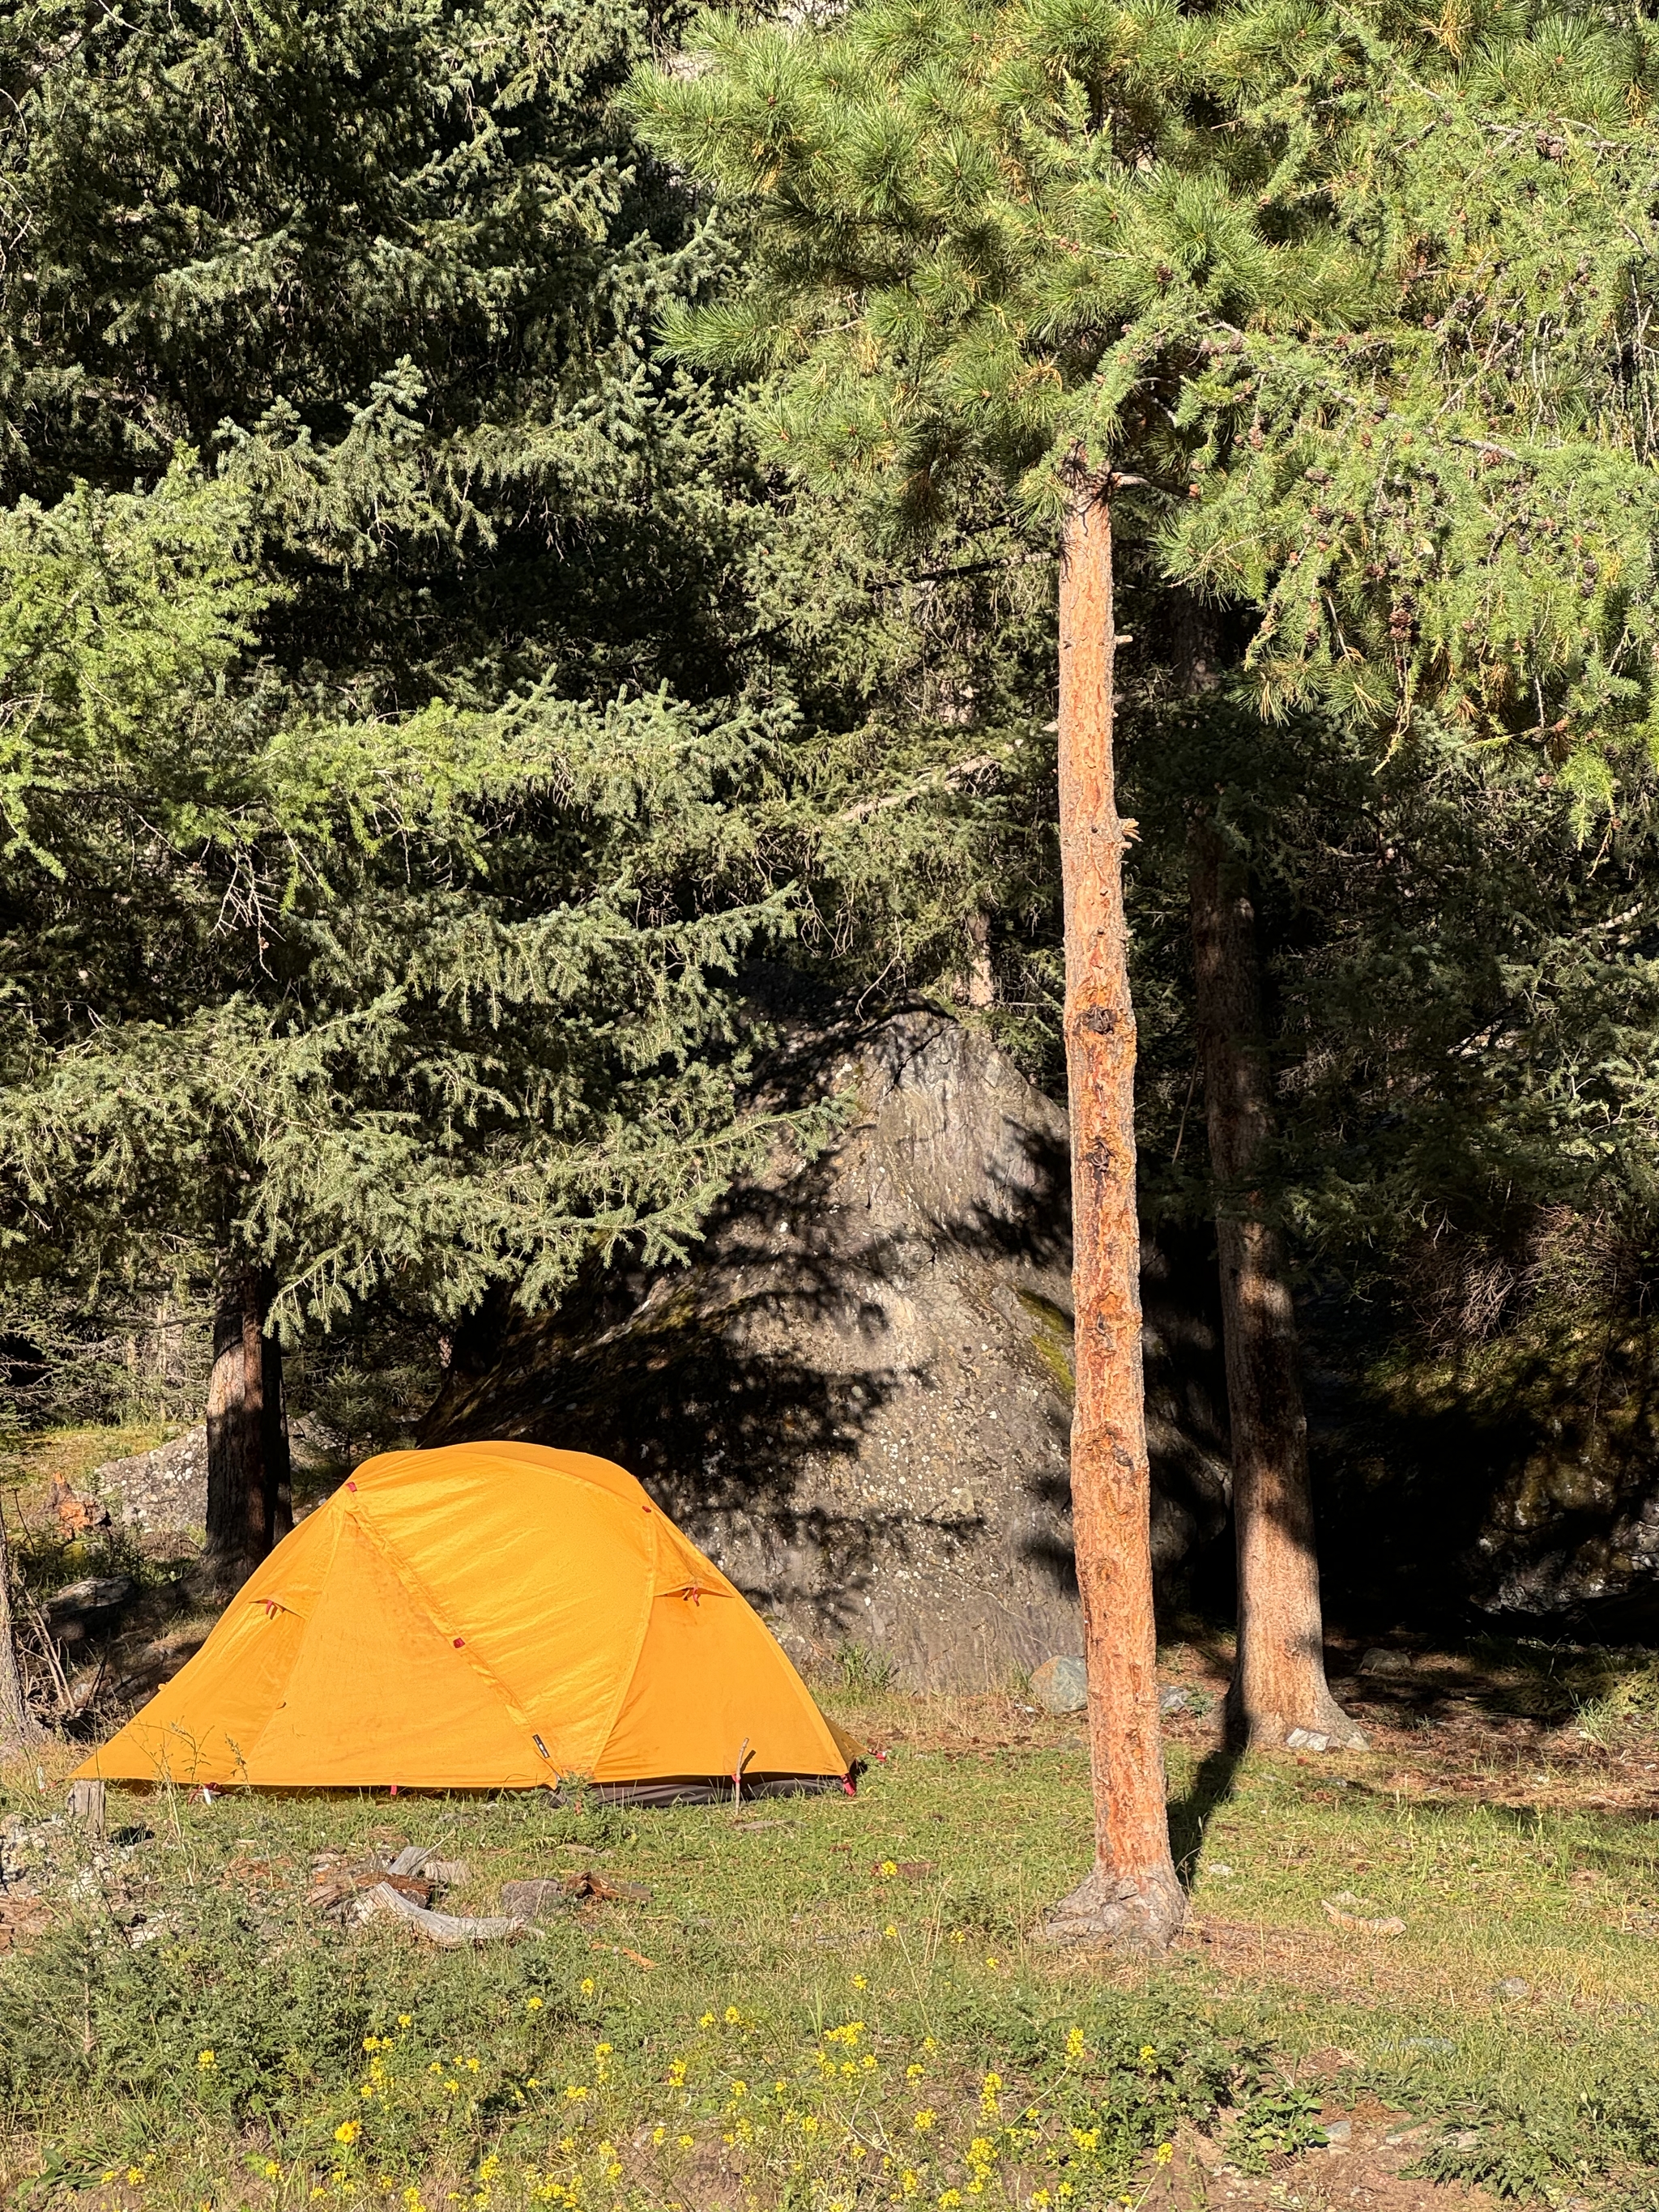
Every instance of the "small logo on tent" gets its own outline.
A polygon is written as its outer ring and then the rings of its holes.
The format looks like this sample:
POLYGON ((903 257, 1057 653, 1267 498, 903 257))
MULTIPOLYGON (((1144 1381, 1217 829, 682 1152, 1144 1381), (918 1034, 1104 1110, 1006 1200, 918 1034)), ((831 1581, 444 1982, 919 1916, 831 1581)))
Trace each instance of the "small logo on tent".
POLYGON ((544 1760, 550 1760, 550 1756, 539 1734, 532 1734, 532 1741, 544 1760))

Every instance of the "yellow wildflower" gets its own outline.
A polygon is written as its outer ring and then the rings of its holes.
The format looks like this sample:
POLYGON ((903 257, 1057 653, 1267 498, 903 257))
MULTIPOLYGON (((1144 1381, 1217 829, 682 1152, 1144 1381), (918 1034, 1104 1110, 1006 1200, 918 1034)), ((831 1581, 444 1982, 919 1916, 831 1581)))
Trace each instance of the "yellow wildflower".
POLYGON ((334 2131, 334 2139, 343 2144, 349 2145, 355 2142, 361 2131, 361 2122, 356 2119, 348 2119, 341 2123, 334 2131))
POLYGON ((213 2069, 216 2064, 216 2052, 210 2048, 198 2051, 197 2062, 198 2069, 204 2071, 213 2069))

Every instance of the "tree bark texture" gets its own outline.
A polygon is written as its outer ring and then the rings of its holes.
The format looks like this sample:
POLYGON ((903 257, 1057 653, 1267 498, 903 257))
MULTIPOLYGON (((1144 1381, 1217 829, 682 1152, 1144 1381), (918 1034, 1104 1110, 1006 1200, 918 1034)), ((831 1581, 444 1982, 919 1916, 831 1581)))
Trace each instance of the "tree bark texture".
POLYGON ((242 1261, 231 1261, 222 1267, 216 1291, 213 1335, 213 1361, 208 1398, 207 1576, 216 1589, 227 1593, 240 1584, 292 1527, 291 1484, 280 1342, 264 1330, 273 1289, 267 1273, 242 1261))
POLYGON ((9 1547, 3 1522, 0 1521, 0 1747, 18 1751, 40 1741, 43 1732, 27 1703, 16 1652, 13 1611, 9 1547))
POLYGON ((1248 876, 1209 817, 1195 817, 1190 834, 1190 887, 1198 1028, 1213 1183, 1231 1431, 1237 1577, 1237 1651, 1226 1712, 1234 1741, 1282 1746, 1294 1730, 1342 1746, 1363 1747, 1364 1737, 1331 1696, 1325 1676, 1322 1605, 1296 1322, 1281 1237, 1261 1188, 1273 1134, 1273 1097, 1264 1033, 1254 910, 1248 876))
POLYGON ((1074 1543, 1084 1623, 1097 1856, 1092 1871, 1049 1920, 1055 1940, 1109 1942, 1126 1948, 1163 1948, 1181 1924, 1185 1907, 1170 1850, 1158 1691, 1150 1534, 1150 1482, 1144 1412, 1134 1115, 1135 1026, 1128 988, 1122 882, 1123 829, 1116 811, 1114 778, 1114 637, 1111 517, 1101 479, 1078 483, 1065 528, 1060 578, 1059 779, 1066 962, 1065 1031, 1069 1090, 1073 1210, 1076 1397, 1070 1455, 1074 1543))

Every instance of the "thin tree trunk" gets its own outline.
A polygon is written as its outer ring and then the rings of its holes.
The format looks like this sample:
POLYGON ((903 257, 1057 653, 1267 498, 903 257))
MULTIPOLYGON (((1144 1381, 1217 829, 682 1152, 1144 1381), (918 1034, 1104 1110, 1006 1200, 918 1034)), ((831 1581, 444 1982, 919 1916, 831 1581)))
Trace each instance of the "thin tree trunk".
POLYGON ((17 1657, 11 1599, 11 1573, 9 1547, 3 1521, 0 1519, 0 1748, 16 1752, 39 1742, 44 1732, 27 1704, 17 1657))
POLYGON ((1133 1091, 1137 1037, 1127 981, 1122 883, 1123 829, 1116 812, 1114 783, 1114 627, 1111 523, 1103 481, 1077 483, 1063 540, 1060 612, 1060 822, 1065 907, 1065 1013, 1073 1165, 1076 1395, 1071 1452, 1074 1546, 1084 1620, 1097 1850, 1095 1868, 1048 1923, 1054 1938, 1161 1949, 1180 1926, 1185 1908, 1170 1850, 1158 1703, 1150 1537, 1150 1482, 1144 1412, 1133 1091))
POLYGON ((1331 1696, 1325 1676, 1322 1607, 1296 1323, 1281 1240, 1260 1183, 1273 1133, 1273 1102, 1263 1031, 1255 916, 1246 872, 1230 858, 1212 820, 1195 817, 1190 834, 1190 881, 1197 1018, 1213 1182, 1230 1416, 1237 1571, 1237 1655, 1226 1711, 1234 1741, 1281 1746, 1293 1731, 1360 1748, 1365 1739, 1331 1696))
POLYGON ((222 1267, 216 1290, 213 1337, 213 1363, 208 1395, 208 1473, 206 1577, 215 1589, 227 1593, 240 1584, 292 1527, 291 1486, 280 1342, 265 1330, 272 1288, 265 1272, 235 1260, 222 1267))

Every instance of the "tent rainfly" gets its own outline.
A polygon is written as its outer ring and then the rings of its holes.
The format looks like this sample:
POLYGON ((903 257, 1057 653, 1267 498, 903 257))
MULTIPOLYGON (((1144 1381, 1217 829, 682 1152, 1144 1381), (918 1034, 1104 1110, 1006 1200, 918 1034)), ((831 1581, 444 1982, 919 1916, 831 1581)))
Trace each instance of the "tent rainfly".
POLYGON ((77 1771, 80 1778, 275 1787, 528 1788, 577 1778, 626 1796, 685 1796, 764 1790, 848 1788, 859 1747, 826 1721, 776 1640, 740 1594, 653 1504, 635 1477, 605 1459, 521 1443, 476 1443, 374 1457, 281 1543, 246 1583, 197 1656, 77 1771))

